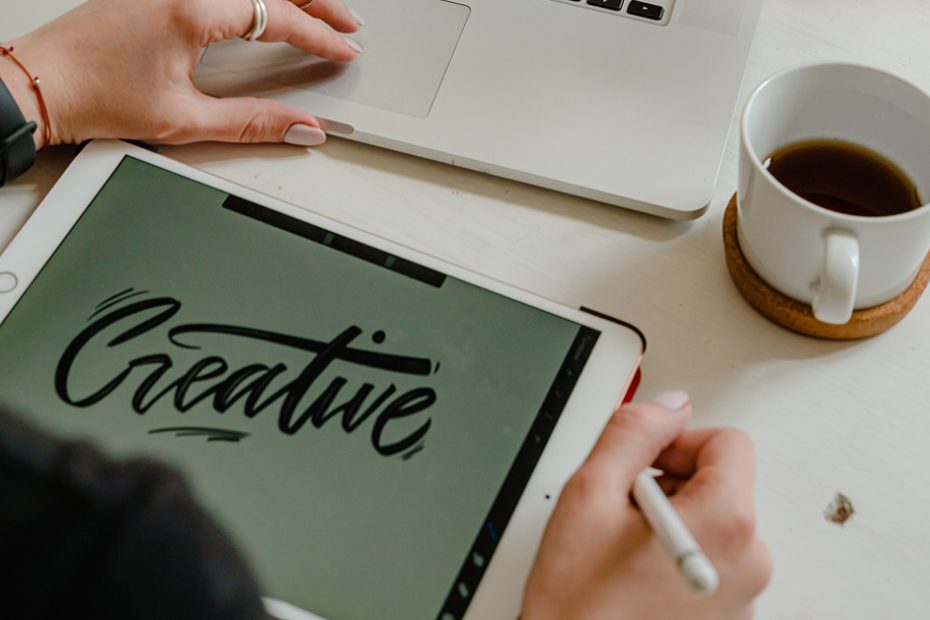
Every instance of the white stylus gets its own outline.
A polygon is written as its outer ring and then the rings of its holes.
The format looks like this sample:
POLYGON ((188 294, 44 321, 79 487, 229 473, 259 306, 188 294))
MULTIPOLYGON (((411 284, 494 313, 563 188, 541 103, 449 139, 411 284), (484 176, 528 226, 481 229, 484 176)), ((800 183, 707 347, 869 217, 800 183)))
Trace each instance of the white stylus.
POLYGON ((263 597, 263 602, 270 619, 279 620, 324 620, 326 619, 306 611, 286 602, 276 599, 268 597, 263 597))
POLYGON ((663 545, 671 555, 688 583, 695 592, 706 596, 711 594, 717 589, 719 582, 718 574, 681 519, 654 478, 662 473, 659 469, 649 468, 637 475, 633 487, 633 495, 641 511, 663 545))

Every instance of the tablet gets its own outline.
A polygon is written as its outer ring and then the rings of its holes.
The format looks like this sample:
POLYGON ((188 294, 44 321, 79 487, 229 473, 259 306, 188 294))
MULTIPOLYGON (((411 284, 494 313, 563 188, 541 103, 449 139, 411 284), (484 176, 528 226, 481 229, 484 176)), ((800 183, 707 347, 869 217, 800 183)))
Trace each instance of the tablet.
POLYGON ((146 454, 181 468, 204 504, 236 540, 259 577, 271 615, 282 618, 443 620, 515 618, 540 536, 563 484, 584 458, 616 405, 632 386, 645 344, 637 330, 595 313, 571 309, 121 142, 96 142, 84 149, 0 258, 0 399, 59 436, 90 439, 117 456, 146 454))

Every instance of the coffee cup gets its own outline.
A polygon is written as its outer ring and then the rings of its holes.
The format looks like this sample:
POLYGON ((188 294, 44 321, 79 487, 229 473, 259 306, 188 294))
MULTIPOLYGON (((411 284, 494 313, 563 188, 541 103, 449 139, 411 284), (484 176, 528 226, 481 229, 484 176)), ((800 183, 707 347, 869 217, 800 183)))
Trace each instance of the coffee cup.
MULTIPOLYGON (((758 276, 773 288, 791 298, 811 306, 815 319, 826 324, 846 324, 854 311, 869 308, 894 299, 912 285, 930 249, 930 125, 930 97, 918 87, 883 70, 855 64, 817 63, 786 69, 765 80, 749 97, 741 117, 737 236, 741 252, 758 276), (814 195, 792 190, 773 173, 771 156, 793 146, 817 143, 841 149, 851 145, 897 167, 915 194, 910 207, 868 214, 843 209, 814 195)), ((871 190, 873 183, 854 171, 850 177, 861 186, 858 191, 839 181, 853 200, 871 190)), ((815 164, 801 166, 816 186, 828 176, 823 167, 815 164)))

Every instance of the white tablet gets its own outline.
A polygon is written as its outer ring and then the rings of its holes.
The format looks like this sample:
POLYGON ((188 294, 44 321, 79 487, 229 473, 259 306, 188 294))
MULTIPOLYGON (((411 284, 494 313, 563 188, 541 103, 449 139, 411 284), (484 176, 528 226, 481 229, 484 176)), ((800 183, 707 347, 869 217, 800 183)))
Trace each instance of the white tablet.
POLYGON ((439 620, 515 618, 540 536, 563 484, 586 455, 617 402, 632 389, 644 343, 637 330, 590 312, 570 309, 134 147, 115 142, 97 142, 78 157, 0 258, 0 399, 57 435, 90 439, 117 455, 144 454, 171 462, 186 473, 199 497, 239 543, 267 594, 269 612, 283 618, 439 620))

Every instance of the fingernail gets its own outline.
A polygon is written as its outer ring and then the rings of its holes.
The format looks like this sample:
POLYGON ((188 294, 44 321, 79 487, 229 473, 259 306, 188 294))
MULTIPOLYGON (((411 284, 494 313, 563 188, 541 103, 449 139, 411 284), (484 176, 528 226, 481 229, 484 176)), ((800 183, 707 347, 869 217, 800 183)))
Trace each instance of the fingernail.
POLYGON ((355 41, 347 37, 343 37, 347 44, 354 50, 360 55, 363 51, 362 47, 355 41))
POLYGON ((353 18, 360 27, 365 25, 365 21, 364 20, 355 10, 350 8, 349 11, 353 18))
POLYGON ((326 135, 321 129, 301 123, 295 123, 289 127, 284 137, 284 142, 289 144, 301 146, 317 146, 326 142, 326 135))
POLYGON ((690 400, 688 393, 682 390, 674 390, 664 392, 653 398, 653 402, 657 403, 669 409, 676 410, 685 406, 690 400))

